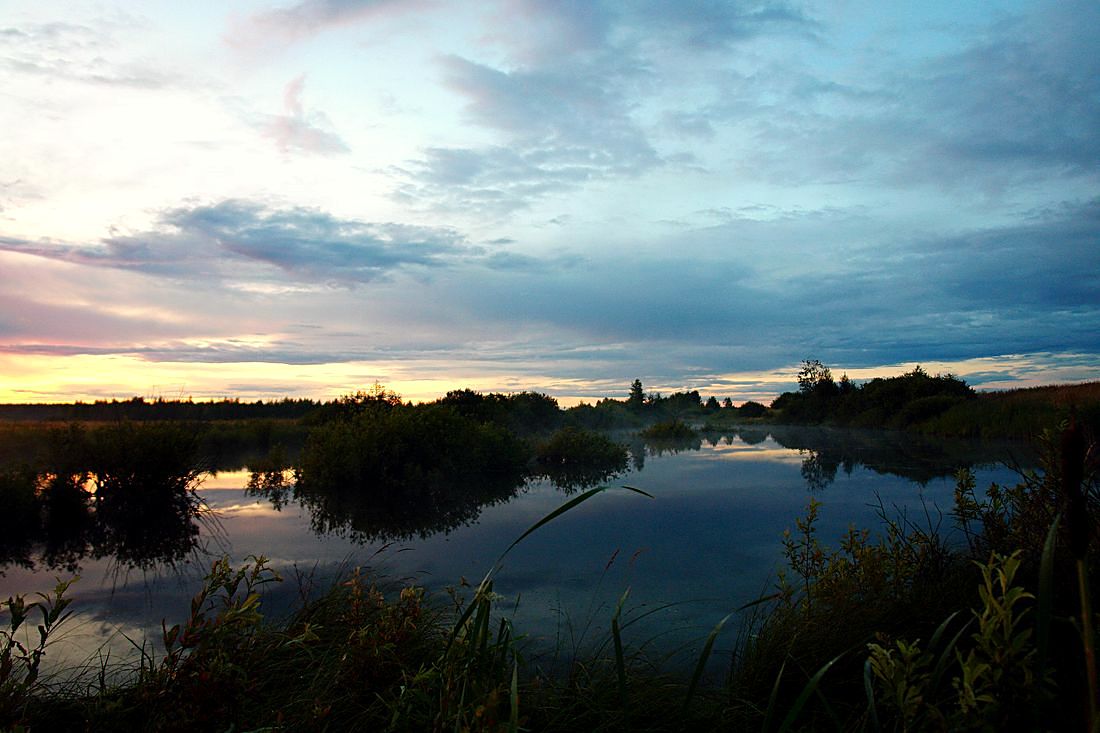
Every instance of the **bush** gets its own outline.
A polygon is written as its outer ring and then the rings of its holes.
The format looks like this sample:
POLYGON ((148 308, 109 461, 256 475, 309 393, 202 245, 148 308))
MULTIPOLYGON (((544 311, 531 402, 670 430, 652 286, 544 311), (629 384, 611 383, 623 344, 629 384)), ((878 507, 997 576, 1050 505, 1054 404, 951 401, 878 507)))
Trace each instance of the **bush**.
POLYGON ((368 539, 410 537, 453 528, 476 517, 482 505, 512 496, 527 477, 528 447, 505 428, 463 417, 452 409, 435 404, 365 413, 351 420, 334 421, 317 427, 310 433, 300 459, 295 495, 313 509, 314 528, 322 532, 350 530, 368 539))
POLYGON ((737 408, 738 415, 743 418, 758 418, 765 415, 768 408, 759 402, 751 401, 747 401, 737 408))
POLYGON ((569 492, 603 483, 624 470, 628 459, 626 447, 601 433, 567 427, 560 430, 544 442, 537 445, 535 452, 538 471, 552 481, 557 487, 569 492))
POLYGON ((697 438, 697 432, 690 426, 678 419, 656 423, 641 431, 640 434, 643 438, 654 440, 679 440, 697 438))

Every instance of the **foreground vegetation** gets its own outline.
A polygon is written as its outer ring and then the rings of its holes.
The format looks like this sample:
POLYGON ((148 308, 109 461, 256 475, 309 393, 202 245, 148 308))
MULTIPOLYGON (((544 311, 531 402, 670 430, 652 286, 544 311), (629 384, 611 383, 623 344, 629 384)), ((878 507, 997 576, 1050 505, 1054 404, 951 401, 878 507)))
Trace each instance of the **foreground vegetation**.
MULTIPOLYGON (((706 730, 1089 730, 1096 720, 1095 633, 1091 588, 1095 588, 1100 517, 1096 446, 1076 424, 1045 438, 1045 472, 1021 476, 1020 484, 979 490, 966 470, 958 475, 954 519, 963 530, 963 542, 951 542, 936 519, 883 515, 884 526, 875 532, 853 528, 832 547, 817 535, 817 499, 782 540, 788 565, 773 594, 748 605, 721 682, 706 676, 730 638, 723 619, 701 644, 695 672, 681 676, 662 670, 637 651, 645 640, 632 638, 626 596, 607 620, 607 642, 550 673, 496 609, 492 572, 477 587, 456 589, 448 602, 416 588, 387 589, 357 571, 283 621, 265 618, 262 587, 278 579, 261 557, 238 569, 219 559, 179 624, 167 622, 157 649, 142 644, 140 661, 131 669, 112 668, 109 660, 54 677, 41 674, 42 655, 69 615, 67 582, 33 605, 18 597, 7 601, 8 629, 0 633, 0 726, 30 730, 706 730), (40 632, 27 638, 21 631, 38 621, 40 632)), ((599 493, 597 489, 575 496, 528 532, 599 493)))

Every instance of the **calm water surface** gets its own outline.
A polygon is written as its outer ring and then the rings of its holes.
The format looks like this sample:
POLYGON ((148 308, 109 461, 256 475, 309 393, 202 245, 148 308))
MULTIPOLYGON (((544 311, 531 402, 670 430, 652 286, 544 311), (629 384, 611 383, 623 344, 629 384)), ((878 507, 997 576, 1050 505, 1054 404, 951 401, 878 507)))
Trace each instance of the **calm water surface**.
MULTIPOLYGON (((727 612, 771 590, 782 560, 781 535, 803 511, 811 495, 822 503, 819 537, 833 545, 847 526, 878 527, 877 504, 924 523, 926 512, 949 531, 954 469, 970 465, 980 486, 1017 481, 1017 474, 1005 464, 1028 461, 1023 446, 924 441, 896 434, 778 427, 742 432, 678 446, 632 444, 633 468, 609 483, 644 488, 654 499, 615 489, 595 497, 530 536, 509 554, 497 575, 495 589, 533 644, 567 650, 604 637, 616 600, 628 589, 631 618, 662 608, 629 630, 636 644, 651 638, 656 646, 671 649, 686 640, 698 640, 727 612)), ((263 607, 276 618, 295 606, 302 585, 322 589, 338 574, 356 566, 368 567, 380 578, 441 589, 467 579, 476 584, 500 554, 524 530, 571 497, 546 481, 526 485, 512 499, 483 507, 470 524, 409 539, 369 541, 335 516, 320 523, 312 510, 291 498, 281 503, 245 491, 250 472, 240 468, 207 476, 198 492, 210 510, 199 522, 198 547, 170 566, 148 561, 142 570, 112 557, 75 560, 80 579, 73 588, 76 614, 63 641, 51 649, 52 663, 66 666, 110 650, 113 659, 135 656, 133 642, 158 644, 161 622, 180 623, 210 561, 225 552, 237 563, 252 554, 265 554, 286 581, 267 590, 263 607)), ((0 595, 48 590, 55 577, 71 577, 67 567, 44 567, 41 556, 32 556, 31 566, 0 565, 0 595)))

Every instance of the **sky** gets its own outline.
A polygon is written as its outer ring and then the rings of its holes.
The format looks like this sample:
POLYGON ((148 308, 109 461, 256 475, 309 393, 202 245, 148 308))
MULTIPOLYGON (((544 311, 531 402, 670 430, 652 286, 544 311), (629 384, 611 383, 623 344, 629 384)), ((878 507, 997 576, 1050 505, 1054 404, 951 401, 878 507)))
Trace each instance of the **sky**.
POLYGON ((957 373, 981 389, 1100 379, 1100 18, 1100 3, 1084 2, 772 2, 332 0, 216 2, 0 0, 0 403, 148 397, 328 398, 380 383, 410 399, 432 399, 453 388, 545 392, 567 404, 603 396, 624 397, 635 377, 655 392, 694 389, 723 398, 767 400, 794 386, 799 361, 814 357, 858 380, 912 368, 957 373))

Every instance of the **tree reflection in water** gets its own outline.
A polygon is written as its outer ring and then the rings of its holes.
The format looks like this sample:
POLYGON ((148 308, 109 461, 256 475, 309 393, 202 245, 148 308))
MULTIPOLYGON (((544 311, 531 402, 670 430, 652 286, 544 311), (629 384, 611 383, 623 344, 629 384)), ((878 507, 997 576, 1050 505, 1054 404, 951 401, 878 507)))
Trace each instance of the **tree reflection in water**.
POLYGON ((758 445, 770 438, 781 447, 798 451, 802 459, 801 474, 811 492, 823 490, 835 480, 839 469, 850 475, 857 466, 863 466, 877 473, 895 475, 923 485, 930 481, 953 476, 958 469, 981 465, 993 465, 1003 460, 1006 450, 1003 444, 955 439, 946 441, 901 431, 845 429, 818 427, 772 425, 748 427, 731 431, 725 435, 735 436, 748 445, 758 445))
POLYGON ((496 425, 477 422, 447 407, 408 409, 396 407, 321 426, 310 435, 297 466, 292 467, 279 450, 250 466, 249 494, 267 497, 277 509, 293 498, 310 512, 312 529, 319 534, 335 534, 363 542, 405 540, 449 532, 475 521, 485 507, 513 499, 532 480, 544 479, 566 494, 606 482, 626 469, 627 449, 602 435, 570 428, 563 429, 535 447, 496 425))
POLYGON ((294 471, 279 455, 252 466, 248 492, 268 497, 279 507, 290 495, 310 511, 312 529, 319 534, 336 534, 364 542, 415 538, 452 530, 476 518, 483 506, 512 498, 524 484, 527 461, 526 446, 508 430, 469 418, 448 407, 404 408, 399 405, 379 404, 371 409, 317 426, 310 434, 294 471))
POLYGON ((195 431, 183 425, 120 423, 91 430, 75 425, 51 431, 50 444, 39 464, 0 472, 0 499, 7 508, 0 523, 0 565, 17 565, 31 569, 61 569, 74 574, 85 560, 110 558, 116 569, 148 569, 182 562, 198 548, 202 525, 210 526, 210 513, 196 491, 201 472, 197 457, 198 442, 195 431))

